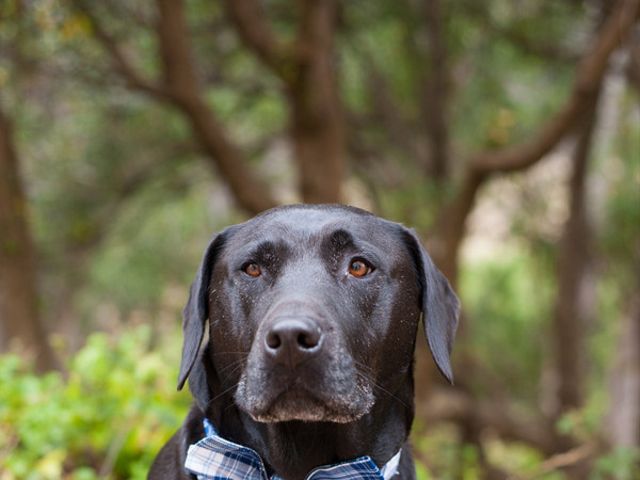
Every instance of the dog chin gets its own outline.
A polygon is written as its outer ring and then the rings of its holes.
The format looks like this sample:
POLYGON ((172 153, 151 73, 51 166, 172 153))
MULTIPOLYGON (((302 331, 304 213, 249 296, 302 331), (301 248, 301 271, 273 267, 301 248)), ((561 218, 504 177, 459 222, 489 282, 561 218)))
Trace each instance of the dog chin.
POLYGON ((369 411, 370 405, 360 409, 355 409, 351 406, 348 406, 328 405, 320 400, 312 397, 295 392, 290 391, 282 394, 272 402, 268 408, 262 411, 250 410, 246 410, 253 420, 263 423, 271 423, 293 421, 314 422, 351 423, 359 419, 369 411))

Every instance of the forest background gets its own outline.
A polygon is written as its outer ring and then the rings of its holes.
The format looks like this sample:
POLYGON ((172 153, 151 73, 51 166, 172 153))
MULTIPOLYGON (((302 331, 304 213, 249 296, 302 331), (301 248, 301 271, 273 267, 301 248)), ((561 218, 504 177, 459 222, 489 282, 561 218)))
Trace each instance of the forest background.
POLYGON ((455 387, 445 385, 434 370, 423 341, 417 350, 417 416, 413 436, 420 479, 639 479, 640 465, 640 0, 298 0, 190 0, 1 0, 0 9, 0 479, 143 479, 155 453, 182 421, 191 400, 188 392, 175 392, 180 344, 180 313, 202 252, 213 232, 278 204, 297 202, 344 202, 416 228, 463 301, 463 317, 454 352, 455 387))

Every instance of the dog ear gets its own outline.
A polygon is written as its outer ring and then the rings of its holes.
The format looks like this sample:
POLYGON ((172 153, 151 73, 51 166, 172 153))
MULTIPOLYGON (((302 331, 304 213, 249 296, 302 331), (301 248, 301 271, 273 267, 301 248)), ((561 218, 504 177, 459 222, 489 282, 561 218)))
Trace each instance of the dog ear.
POLYGON ((188 300, 183 312, 183 332, 184 338, 181 363, 177 388, 181 390, 195 363, 201 348, 205 331, 205 323, 209 317, 208 304, 208 291, 211 275, 217 256, 224 244, 228 229, 213 238, 207 247, 194 281, 191 286, 188 300))
POLYGON ((420 242, 414 231, 405 229, 406 241, 414 258, 421 289, 421 305, 425 332, 434 361, 442 374, 449 382, 453 384, 453 376, 450 357, 459 317, 460 305, 458 298, 446 278, 438 269, 420 242))

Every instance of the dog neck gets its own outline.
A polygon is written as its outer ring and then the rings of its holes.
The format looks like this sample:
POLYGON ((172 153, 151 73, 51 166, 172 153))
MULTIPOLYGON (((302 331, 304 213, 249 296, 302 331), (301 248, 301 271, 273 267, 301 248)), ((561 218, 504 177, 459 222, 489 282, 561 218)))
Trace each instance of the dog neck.
POLYGON ((190 379, 191 391, 206 388, 209 400, 203 409, 206 416, 216 427, 222 437, 251 448, 261 456, 269 472, 287 480, 303 480, 310 471, 319 466, 331 464, 367 455, 380 467, 398 452, 406 442, 414 415, 412 369, 393 382, 397 387, 379 395, 370 412, 354 422, 346 423, 287 421, 289 422, 259 423, 237 408, 231 393, 217 396, 212 392, 221 391, 214 372, 209 371, 205 379, 205 368, 190 379))

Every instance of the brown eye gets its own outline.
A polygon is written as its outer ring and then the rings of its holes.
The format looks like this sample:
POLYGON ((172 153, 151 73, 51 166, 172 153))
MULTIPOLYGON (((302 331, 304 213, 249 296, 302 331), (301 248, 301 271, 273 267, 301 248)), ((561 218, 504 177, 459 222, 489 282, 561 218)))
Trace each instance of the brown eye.
POLYGON ((255 278, 261 275, 261 270, 259 266, 257 264, 253 263, 249 263, 244 266, 242 270, 248 275, 255 278))
POLYGON ((354 277, 361 278, 372 272, 372 268, 369 264, 362 260, 356 258, 356 260, 351 261, 348 272, 354 277))

